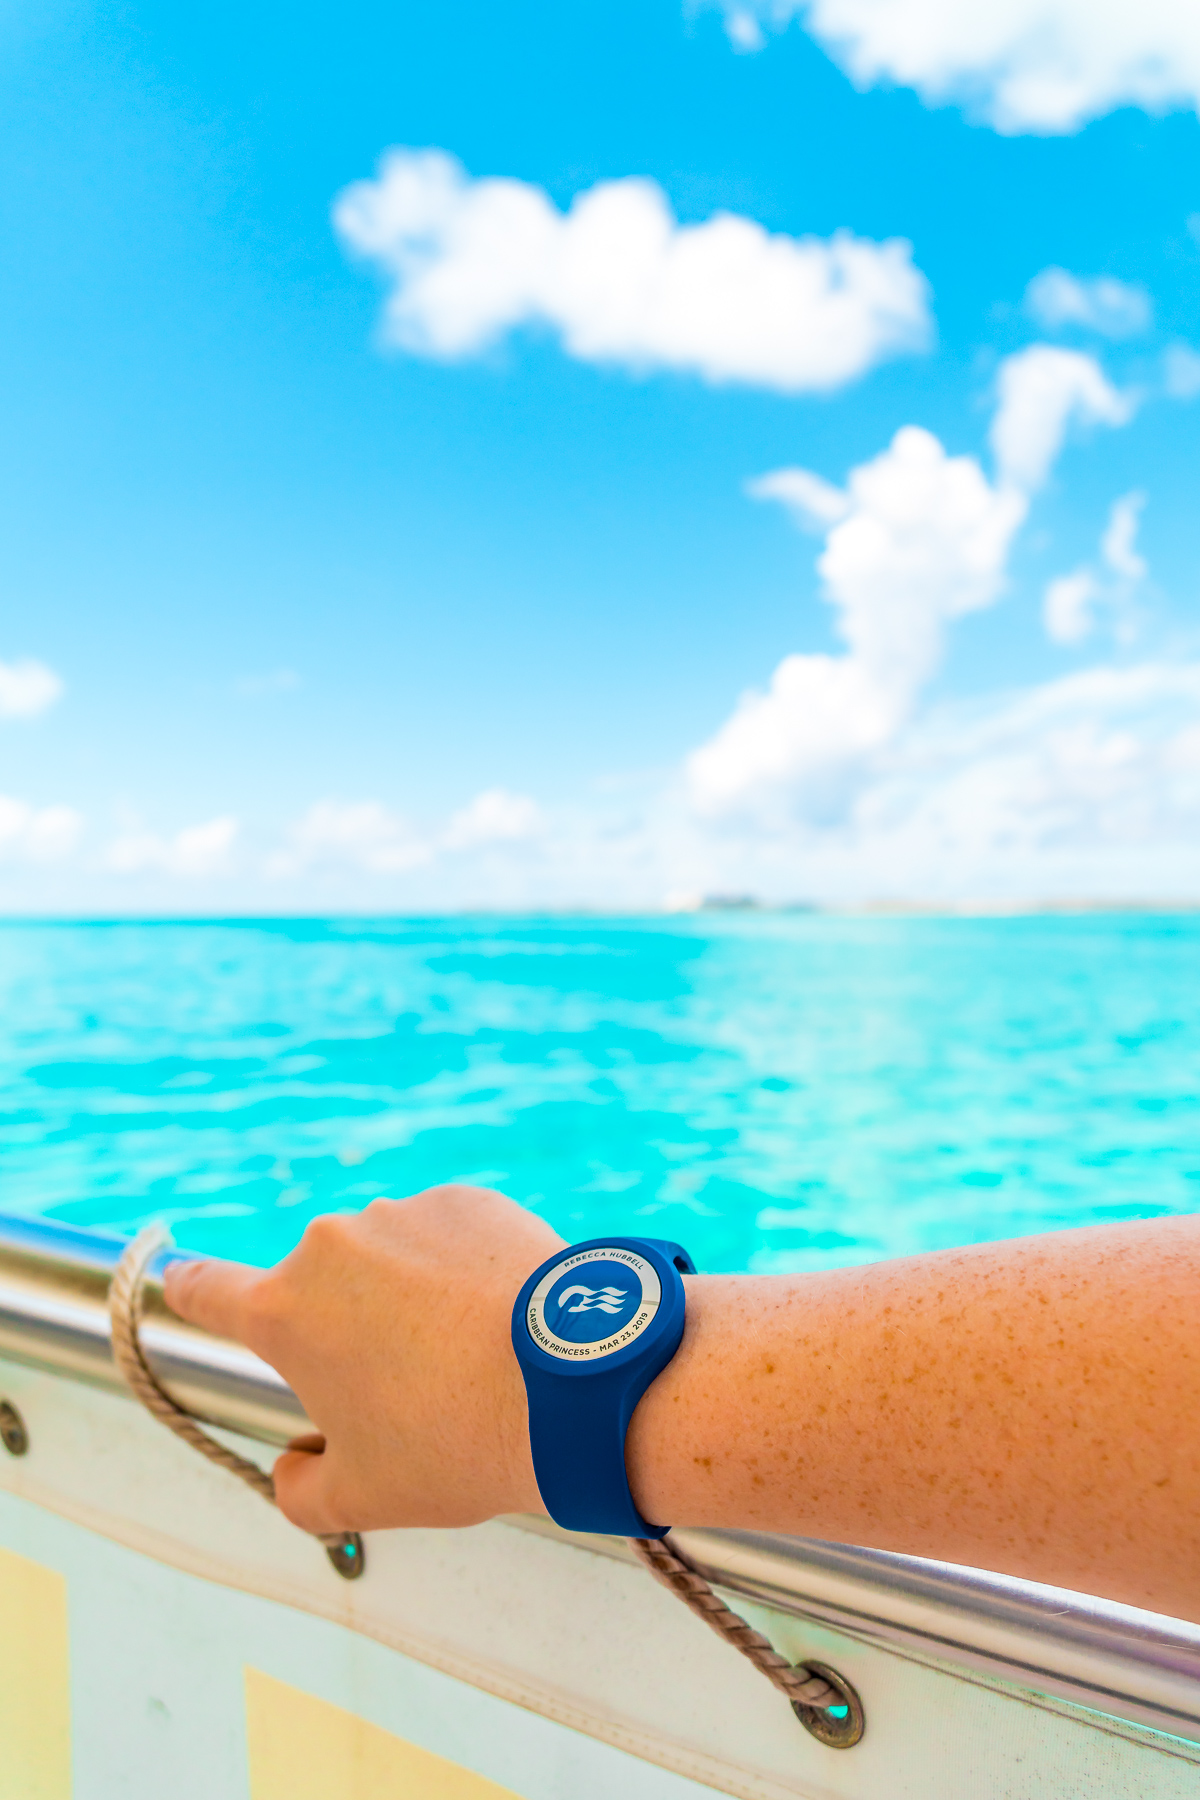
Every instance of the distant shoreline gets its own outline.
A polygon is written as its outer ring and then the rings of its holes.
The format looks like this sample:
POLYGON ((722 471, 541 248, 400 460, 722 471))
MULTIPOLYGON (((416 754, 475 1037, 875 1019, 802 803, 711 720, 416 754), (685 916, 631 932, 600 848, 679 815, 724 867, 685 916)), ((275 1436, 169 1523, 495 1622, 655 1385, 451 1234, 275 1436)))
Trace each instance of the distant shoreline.
POLYGON ((1166 899, 1103 899, 1073 898, 921 900, 883 898, 859 901, 769 901, 746 897, 718 896, 654 906, 603 907, 583 902, 551 906, 349 911, 342 909, 279 912, 145 913, 0 913, 0 928, 11 927, 236 926, 435 924, 456 921, 665 921, 704 917, 943 918, 947 919, 1118 916, 1160 917, 1200 915, 1200 898, 1166 899))
POLYGON ((753 912, 774 913, 806 913, 841 916, 909 915, 920 916, 1020 916, 1131 913, 1143 914, 1200 913, 1200 899, 1084 899, 1070 898, 929 900, 877 899, 863 901, 774 903, 749 899, 727 900, 717 896, 697 904, 664 909, 672 914, 753 912))

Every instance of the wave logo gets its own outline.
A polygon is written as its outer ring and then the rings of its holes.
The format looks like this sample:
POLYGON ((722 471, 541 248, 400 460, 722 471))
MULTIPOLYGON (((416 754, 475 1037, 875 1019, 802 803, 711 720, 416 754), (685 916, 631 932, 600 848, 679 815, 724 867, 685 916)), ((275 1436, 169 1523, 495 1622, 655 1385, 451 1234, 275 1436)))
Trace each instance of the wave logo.
POLYGON ((609 1286, 594 1290, 582 1285, 567 1287, 558 1297, 558 1308, 573 1314, 582 1314, 596 1310, 612 1315, 620 1314, 628 1297, 628 1291, 609 1286), (578 1297, 578 1305, 567 1306, 568 1301, 578 1297))

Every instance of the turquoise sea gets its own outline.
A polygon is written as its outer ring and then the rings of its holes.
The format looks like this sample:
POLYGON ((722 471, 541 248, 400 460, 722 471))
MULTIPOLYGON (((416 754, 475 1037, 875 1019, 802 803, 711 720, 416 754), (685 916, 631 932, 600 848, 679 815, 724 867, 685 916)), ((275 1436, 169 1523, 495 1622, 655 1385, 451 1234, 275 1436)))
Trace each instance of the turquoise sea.
POLYGON ((705 913, 681 919, 536 918, 0 925, 0 1209, 125 1230, 153 1215, 169 1219, 180 1244, 265 1263, 288 1250, 311 1215, 457 1178, 502 1187, 575 1239, 622 1228, 678 1237, 706 1269, 788 1269, 839 1264, 1076 1224, 1200 1208, 1200 921, 1188 915, 968 918, 705 913))

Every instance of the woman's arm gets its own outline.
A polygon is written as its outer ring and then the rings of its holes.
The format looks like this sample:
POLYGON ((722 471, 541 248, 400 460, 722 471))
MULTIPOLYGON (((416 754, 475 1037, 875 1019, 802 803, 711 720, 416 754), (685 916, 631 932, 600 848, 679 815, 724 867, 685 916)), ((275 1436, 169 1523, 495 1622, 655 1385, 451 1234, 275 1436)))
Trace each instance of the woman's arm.
MULTIPOLYGON (((688 1320, 681 1351, 637 1406, 626 1444, 631 1489, 645 1517, 681 1525, 724 1525, 793 1533, 975 1564, 1200 1620, 1200 1219, 1180 1218, 1099 1227, 806 1276, 687 1278, 688 1320)), ((294 1254, 270 1272, 217 1262, 178 1265, 168 1274, 167 1299, 186 1318, 247 1343, 288 1378, 323 1437, 276 1465, 280 1505, 309 1530, 465 1524, 507 1511, 542 1510, 530 1458, 523 1382, 508 1338, 512 1304, 523 1279, 562 1242, 544 1223, 490 1191, 452 1187, 314 1222, 294 1254)))
POLYGON ((726 1524, 857 1543, 1007 1572, 1200 1620, 1200 1219, 1188 1217, 1091 1228, 806 1276, 705 1278, 689 1283, 689 1328, 679 1355, 647 1393, 634 1418, 626 1448, 632 1486, 647 1517, 697 1524, 726 1524))

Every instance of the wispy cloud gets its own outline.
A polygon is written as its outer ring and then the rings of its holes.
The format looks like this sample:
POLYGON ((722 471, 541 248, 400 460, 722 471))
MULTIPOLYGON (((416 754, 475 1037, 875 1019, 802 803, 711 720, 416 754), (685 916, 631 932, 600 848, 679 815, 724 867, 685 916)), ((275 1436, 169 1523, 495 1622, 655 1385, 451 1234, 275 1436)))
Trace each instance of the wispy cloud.
POLYGON ((1172 399, 1190 400, 1200 394, 1200 354, 1191 346, 1185 343, 1176 343, 1169 346, 1164 353, 1163 364, 1163 375, 1165 390, 1172 399))
POLYGON ((1131 636, 1129 608, 1134 589, 1147 576, 1147 563, 1136 547, 1141 512, 1147 499, 1145 494, 1137 490, 1118 498, 1113 504, 1099 546, 1100 556, 1109 574, 1107 581, 1094 565, 1085 564, 1049 582, 1044 595, 1043 618, 1048 636, 1066 647, 1080 644, 1091 636, 1102 613, 1106 612, 1120 634, 1131 636))
POLYGON ((1145 577, 1148 568, 1145 559, 1135 548, 1142 513, 1147 497, 1143 491, 1133 491, 1119 498, 1114 502, 1100 543, 1101 553, 1108 566, 1119 576, 1131 581, 1138 581, 1145 577))
POLYGON ((498 846, 526 843, 540 836, 545 831, 545 820, 541 810, 532 798, 500 788, 483 790, 469 804, 452 815, 440 840, 442 847, 451 851, 470 851, 498 846))
POLYGON ((696 226, 677 223, 662 189, 645 178, 605 182, 579 195, 563 214, 542 189, 511 179, 471 179, 457 161, 442 151, 396 149, 384 156, 377 179, 352 185, 337 200, 333 219, 348 248, 380 265, 392 286, 384 311, 387 340, 414 354, 452 359, 477 355, 523 325, 555 330, 569 356, 641 371, 668 369, 789 392, 832 390, 885 358, 928 348, 932 335, 927 282, 911 261, 911 246, 898 239, 879 244, 842 232, 828 240, 772 235, 752 219, 723 212, 696 226))
POLYGON ((377 800, 345 801, 326 799, 314 802, 288 832, 285 844, 268 859, 267 872, 274 877, 293 877, 313 870, 347 868, 374 874, 400 874, 424 866, 432 860, 432 848, 406 819, 377 800))
POLYGON ((1200 108, 1200 11, 1181 0, 1147 0, 1139 6, 1124 0, 1006 0, 1006 4, 963 5, 960 0, 714 0, 723 7, 732 44, 744 52, 762 48, 769 30, 780 30, 796 17, 861 88, 886 83, 914 88, 927 104, 958 103, 1002 133, 1068 133, 1121 106, 1134 105, 1156 114, 1175 108, 1200 108))
POLYGON ((1121 667, 1101 667, 983 700, 938 705, 914 715, 829 816, 743 811, 711 829, 703 820, 673 838, 656 822, 654 835, 671 850, 663 862, 664 892, 755 892, 769 898, 967 900, 1200 896, 1200 663, 1152 660, 1121 667))
POLYGON ((1125 283, 1110 277, 1079 278, 1061 267, 1051 266, 1030 280, 1025 295, 1026 310, 1041 328, 1048 331, 1074 326, 1116 339, 1134 336, 1147 330, 1152 322, 1153 311, 1149 295, 1141 285, 1125 283))
POLYGON ((0 795, 0 859, 38 864, 59 861, 67 857, 76 846, 83 828, 82 815, 66 805, 54 805, 40 808, 10 796, 0 795))
POLYGON ((484 789, 443 823, 423 829, 379 800, 321 800, 313 804, 287 831, 284 843, 268 855, 266 871, 275 878, 293 878, 312 873, 356 872, 372 876, 395 877, 432 867, 444 857, 468 857, 493 850, 527 845, 539 838, 547 826, 543 813, 531 797, 500 788, 484 789))
POLYGON ((60 676, 45 664, 35 659, 23 659, 10 663, 0 662, 0 718, 30 719, 38 716, 56 703, 64 693, 64 684, 60 676))
POLYGON ((890 837, 915 881, 924 858, 933 881, 939 855, 957 867, 953 878, 974 877, 977 893, 1005 885, 1001 865, 1006 854, 1025 861, 1019 879, 1037 879, 1036 869, 1071 864, 1088 880, 1127 892, 1156 879, 1154 868, 1189 872, 1194 891, 1200 875, 1200 858, 1191 851, 1200 817, 1200 666, 1150 662, 1122 668, 1098 668, 981 704, 934 713, 913 735, 874 792, 864 797, 854 823, 861 842, 879 856, 890 837), (1145 867, 1128 853, 1135 849, 1150 856, 1145 867))
POLYGON ((989 435, 1000 480, 1028 492, 1040 487, 1061 449, 1071 423, 1117 426, 1127 424, 1135 409, 1135 400, 1113 387, 1094 358, 1083 353, 1037 343, 1005 359, 997 376, 998 406, 989 435))
POLYGON ((103 867, 116 875, 131 875, 155 872, 183 878, 211 877, 231 873, 234 845, 239 833, 239 822, 233 815, 221 815, 207 821, 188 826, 166 836, 140 829, 125 830, 109 844, 103 854, 103 867))
MULTIPOLYGON (((880 898, 954 900, 1187 896, 1200 895, 1200 664, 1149 659, 1133 666, 1100 668, 983 700, 926 707, 907 720, 834 807, 787 812, 745 808, 715 820, 696 813, 681 782, 653 781, 543 810, 536 833, 447 849, 444 829, 430 832, 420 859, 399 852, 396 814, 371 824, 307 827, 308 861, 296 856, 296 831, 286 833, 278 848, 226 859, 216 832, 206 840, 172 833, 101 864, 67 854, 79 835, 78 816, 35 823, 35 809, 0 806, 0 855, 13 864, 56 863, 57 894, 87 895, 87 904, 120 909, 124 893, 137 893, 137 907, 176 906, 184 877, 189 907, 219 893, 221 904, 270 911, 336 905, 353 909, 573 905, 649 908, 681 893, 746 892, 777 900, 859 901, 880 898), (222 872, 219 889, 203 877, 222 872)), ((4 888, 4 905, 16 904, 16 867, 4 888)))
POLYGON ((503 878, 497 878, 490 848, 479 846, 387 874, 384 888, 340 887, 349 897, 386 894, 409 906, 591 904, 638 907, 663 902, 671 893, 752 892, 770 899, 858 900, 880 898, 955 899, 1200 895, 1200 664, 1160 659, 1119 667, 1100 667, 985 699, 927 706, 913 712, 832 806, 791 809, 746 808, 714 818, 697 814, 683 785, 667 780, 543 810, 538 834, 505 844, 503 878))

